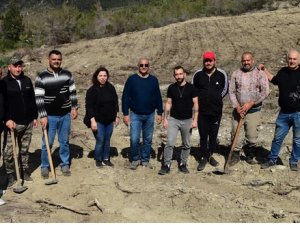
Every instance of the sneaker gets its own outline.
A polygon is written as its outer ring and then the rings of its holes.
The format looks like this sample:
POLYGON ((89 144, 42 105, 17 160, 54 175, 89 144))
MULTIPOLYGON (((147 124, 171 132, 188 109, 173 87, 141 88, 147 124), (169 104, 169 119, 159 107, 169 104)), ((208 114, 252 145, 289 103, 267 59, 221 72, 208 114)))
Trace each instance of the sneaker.
POLYGON ((253 156, 246 156, 246 157, 245 161, 249 164, 252 165, 257 164, 257 162, 254 158, 253 156))
POLYGON ((153 169, 153 167, 150 162, 142 162, 142 166, 145 167, 150 168, 148 169, 153 169))
POLYGON ((236 164, 240 161, 240 151, 233 151, 232 157, 230 163, 229 161, 229 166, 232 166, 236 164))
POLYGON ((114 166, 113 162, 112 164, 110 160, 104 160, 103 163, 104 164, 111 167, 115 167, 114 166))
POLYGON ((298 164, 290 164, 290 169, 293 171, 299 171, 299 169, 297 165, 298 164))
POLYGON ((211 156, 209 159, 209 162, 211 166, 216 167, 219 165, 219 162, 214 159, 215 158, 211 156))
POLYGON ((179 171, 186 174, 190 172, 189 171, 186 165, 187 164, 181 164, 179 167, 179 171))
POLYGON ((157 173, 160 175, 165 175, 170 172, 170 165, 169 164, 166 164, 162 165, 162 166, 159 172, 157 173))
POLYGON ((13 173, 9 173, 11 174, 8 174, 8 179, 7 177, 8 181, 7 187, 11 187, 16 183, 16 179, 14 174, 13 173))
POLYGON ((96 167, 101 168, 104 166, 103 162, 99 160, 96 160, 96 167))
POLYGON ((0 206, 5 204, 6 202, 0 198, 0 206))
POLYGON ((204 170, 205 167, 207 163, 207 159, 205 157, 201 157, 201 160, 200 158, 199 163, 197 167, 197 170, 200 171, 204 170))
POLYGON ((30 176, 30 174, 28 170, 24 170, 23 175, 23 180, 24 180, 29 183, 33 183, 33 180, 30 176))
POLYGON ((139 165, 140 165, 140 161, 138 160, 136 161, 132 161, 130 165, 130 169, 135 170, 136 170, 139 165))
POLYGON ((41 177, 44 179, 48 179, 49 177, 49 170, 46 166, 46 168, 41 168, 41 177))
POLYGON ((268 168, 276 165, 277 164, 271 161, 268 161, 262 164, 261 165, 261 169, 267 169, 268 168))
POLYGON ((66 166, 61 167, 61 171, 64 176, 70 176, 71 174, 71 173, 70 169, 68 165, 64 165, 66 166))

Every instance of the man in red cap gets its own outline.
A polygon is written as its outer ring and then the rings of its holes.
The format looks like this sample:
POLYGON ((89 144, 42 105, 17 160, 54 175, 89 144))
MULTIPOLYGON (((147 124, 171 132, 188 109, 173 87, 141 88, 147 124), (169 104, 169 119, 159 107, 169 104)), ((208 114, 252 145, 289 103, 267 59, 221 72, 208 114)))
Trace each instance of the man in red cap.
POLYGON ((214 52, 208 51, 203 54, 203 68, 195 72, 193 76, 192 81, 193 85, 197 88, 198 92, 199 111, 198 118, 198 129, 200 137, 200 155, 199 164, 197 168, 198 171, 202 171, 205 167, 207 162, 208 162, 215 167, 219 164, 212 156, 217 147, 217 137, 221 119, 222 114, 223 102, 223 97, 227 94, 228 88, 228 81, 226 72, 216 67, 216 57, 214 52))

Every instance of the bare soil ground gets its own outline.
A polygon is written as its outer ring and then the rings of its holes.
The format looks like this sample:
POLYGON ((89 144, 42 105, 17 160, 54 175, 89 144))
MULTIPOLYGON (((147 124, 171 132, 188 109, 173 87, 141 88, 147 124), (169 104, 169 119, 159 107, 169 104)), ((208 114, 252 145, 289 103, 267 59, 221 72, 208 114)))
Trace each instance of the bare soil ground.
MULTIPOLYGON (((162 93, 165 97, 167 84, 173 82, 171 68, 179 63, 192 72, 201 67, 201 55, 206 49, 216 50, 218 65, 230 74, 234 68, 238 68, 241 53, 246 50, 252 50, 255 54, 257 61, 264 62, 275 72, 284 64, 284 53, 291 48, 300 48, 300 8, 290 9, 232 17, 218 17, 203 19, 197 19, 157 29, 150 29, 140 32, 123 34, 117 37, 86 41, 59 46, 64 55, 63 65, 74 73, 77 84, 80 107, 79 118, 72 123, 72 131, 70 139, 71 149, 71 165, 72 177, 62 177, 59 167, 58 144, 53 147, 54 162, 59 183, 51 186, 46 186, 40 176, 41 128, 35 130, 30 151, 30 166, 34 183, 25 183, 29 190, 18 196, 9 188, 3 198, 8 202, 0 209, 0 222, 300 222, 300 184, 299 173, 290 171, 288 165, 288 160, 291 148, 291 133, 285 141, 280 157, 280 164, 272 169, 260 170, 260 165, 249 165, 243 160, 238 164, 230 168, 230 173, 222 175, 215 171, 223 171, 224 159, 230 145, 231 115, 231 107, 226 97, 219 137, 220 146, 214 157, 221 163, 217 169, 208 165, 203 172, 196 171, 199 140, 198 131, 193 130, 191 155, 188 164, 191 173, 186 175, 178 172, 176 160, 180 154, 178 148, 175 152, 170 175, 162 176, 157 175, 161 165, 162 153, 161 144, 165 131, 161 125, 156 125, 153 143, 152 160, 153 170, 140 167, 135 171, 130 170, 128 158, 129 146, 129 129, 122 123, 115 128, 111 142, 111 161, 115 164, 114 168, 105 167, 97 170, 93 158, 94 139, 90 130, 83 125, 85 91, 90 84, 91 74, 99 64, 107 66, 111 73, 111 81, 116 85, 120 98, 124 81, 136 68, 137 59, 142 56, 150 57, 152 69, 161 82, 162 93), (96 199, 99 203, 100 208, 94 207, 88 204, 96 199), (58 208, 50 203, 64 206, 69 209, 58 208)), ((269 150, 274 131, 274 122, 278 113, 277 100, 277 88, 272 86, 270 95, 264 104, 262 125, 260 127, 258 163, 263 161, 269 150)), ((30 54, 24 49, 27 73, 33 77, 47 65, 46 56, 50 48, 46 47, 33 50, 30 54)), ((178 139, 177 147, 181 146, 178 139)))

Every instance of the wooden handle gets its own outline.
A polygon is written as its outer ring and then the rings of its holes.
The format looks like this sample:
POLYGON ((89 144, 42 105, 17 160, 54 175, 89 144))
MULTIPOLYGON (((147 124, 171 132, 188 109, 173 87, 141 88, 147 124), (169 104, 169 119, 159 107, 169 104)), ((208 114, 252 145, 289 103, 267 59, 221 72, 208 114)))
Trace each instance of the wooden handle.
POLYGON ((50 145, 49 147, 49 142, 48 138, 47 129, 43 129, 45 142, 48 156, 48 158, 50 166, 50 171, 53 179, 57 178, 55 176, 55 174, 53 164, 51 152, 50 145))
POLYGON ((18 160, 18 156, 16 148, 16 144, 15 139, 14 131, 13 129, 10 131, 12 144, 13 152, 14 159, 16 174, 18 183, 20 183, 21 178, 20 177, 19 165, 18 160))

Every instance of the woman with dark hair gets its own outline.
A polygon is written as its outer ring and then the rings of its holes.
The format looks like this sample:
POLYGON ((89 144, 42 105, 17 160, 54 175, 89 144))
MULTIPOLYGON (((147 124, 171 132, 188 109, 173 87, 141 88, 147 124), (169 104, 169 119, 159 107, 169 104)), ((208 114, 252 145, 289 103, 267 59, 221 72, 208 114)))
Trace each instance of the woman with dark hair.
POLYGON ((87 90, 86 97, 86 114, 84 119, 84 123, 92 130, 96 140, 95 150, 95 154, 96 166, 100 168, 105 165, 113 167, 113 165, 110 160, 110 140, 112 135, 113 129, 113 124, 115 123, 116 127, 119 123, 119 119, 118 112, 119 114, 118 97, 115 88, 109 81, 108 83, 109 74, 108 70, 104 67, 100 66, 94 73, 92 77, 92 81, 93 85, 87 90))

